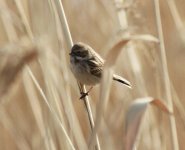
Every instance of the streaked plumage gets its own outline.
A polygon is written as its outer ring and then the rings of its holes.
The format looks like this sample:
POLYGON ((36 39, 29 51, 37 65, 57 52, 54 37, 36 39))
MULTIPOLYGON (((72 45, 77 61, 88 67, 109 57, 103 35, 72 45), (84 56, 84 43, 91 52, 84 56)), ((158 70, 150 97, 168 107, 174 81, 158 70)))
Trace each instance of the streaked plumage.
MULTIPOLYGON (((101 78, 103 69, 104 61, 99 54, 94 51, 89 45, 80 42, 75 44, 74 44, 71 50, 70 56, 71 68, 72 71, 77 80, 83 84, 88 85, 94 85, 100 83, 101 78)), ((129 87, 131 87, 130 82, 123 78, 119 76, 114 74, 113 76, 113 80, 120 82, 129 87)))

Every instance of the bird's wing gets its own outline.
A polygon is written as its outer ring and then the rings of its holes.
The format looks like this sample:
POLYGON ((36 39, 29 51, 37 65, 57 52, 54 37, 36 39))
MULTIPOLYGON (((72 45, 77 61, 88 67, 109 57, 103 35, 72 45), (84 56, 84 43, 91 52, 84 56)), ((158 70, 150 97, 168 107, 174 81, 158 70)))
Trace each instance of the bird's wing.
POLYGON ((96 60, 92 59, 90 59, 89 61, 88 59, 88 63, 90 68, 90 73, 95 76, 100 77, 101 77, 103 69, 103 62, 101 61, 96 60))

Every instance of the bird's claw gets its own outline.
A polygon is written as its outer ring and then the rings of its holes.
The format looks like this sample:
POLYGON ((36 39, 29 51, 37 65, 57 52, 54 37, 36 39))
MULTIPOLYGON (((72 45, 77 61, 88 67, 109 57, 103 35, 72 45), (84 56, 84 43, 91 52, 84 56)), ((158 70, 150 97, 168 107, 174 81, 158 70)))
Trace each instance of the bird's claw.
POLYGON ((86 92, 80 92, 81 96, 79 99, 83 99, 84 97, 88 96, 90 91, 92 90, 93 86, 91 86, 89 90, 86 92))
POLYGON ((89 91, 87 92, 82 92, 80 93, 81 95, 79 99, 83 99, 85 97, 89 95, 89 91))

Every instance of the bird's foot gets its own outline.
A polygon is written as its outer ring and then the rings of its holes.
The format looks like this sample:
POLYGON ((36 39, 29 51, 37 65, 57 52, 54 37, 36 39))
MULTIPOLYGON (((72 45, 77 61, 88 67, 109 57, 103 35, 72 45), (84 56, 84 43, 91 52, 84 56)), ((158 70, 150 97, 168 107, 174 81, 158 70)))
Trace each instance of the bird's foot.
POLYGON ((81 95, 79 99, 82 99, 89 95, 89 92, 80 92, 81 95))
POLYGON ((92 87, 86 92, 80 92, 81 95, 79 99, 82 99, 89 95, 89 93, 93 87, 92 87))

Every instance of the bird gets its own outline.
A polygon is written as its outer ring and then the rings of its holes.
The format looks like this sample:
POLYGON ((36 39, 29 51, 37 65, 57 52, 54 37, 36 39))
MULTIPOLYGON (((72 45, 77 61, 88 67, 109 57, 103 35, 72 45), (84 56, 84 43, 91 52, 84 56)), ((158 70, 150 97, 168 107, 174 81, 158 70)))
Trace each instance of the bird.
MULTIPOLYGON (((69 54, 70 56, 70 67, 72 72, 77 80, 78 81, 82 84, 90 86, 93 86, 100 83, 101 81, 105 60, 90 46, 86 44, 81 42, 77 42, 72 46, 71 51, 69 54)), ((131 88, 131 85, 129 81, 122 77, 116 74, 113 74, 113 77, 112 77, 114 81, 117 81, 125 85, 126 87, 131 88)), ((80 93, 83 95, 79 98, 81 99, 87 95, 92 88, 89 88, 91 89, 86 92, 88 93, 80 93)))

